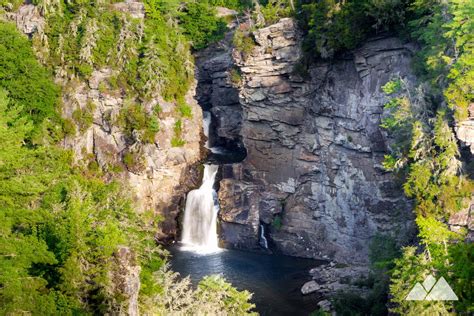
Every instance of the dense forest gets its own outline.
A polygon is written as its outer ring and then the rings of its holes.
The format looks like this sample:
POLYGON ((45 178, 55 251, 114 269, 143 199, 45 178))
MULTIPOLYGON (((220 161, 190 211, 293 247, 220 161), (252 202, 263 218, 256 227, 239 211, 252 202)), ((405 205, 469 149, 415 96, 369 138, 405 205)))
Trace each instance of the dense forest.
MULTIPOLYGON (((418 49, 412 66, 419 79, 418 87, 408 86, 402 78, 394 78, 382 88, 389 99, 382 125, 394 140, 383 167, 396 174, 407 197, 414 201, 418 237, 415 244, 400 246, 382 237, 374 239, 371 246, 371 275, 364 281, 372 290, 363 298, 351 293, 341 293, 333 298, 333 306, 340 315, 383 315, 389 312, 401 315, 473 314, 474 246, 465 240, 467 231, 452 232, 447 227, 449 216, 467 207, 474 189, 472 165, 463 164, 453 125, 467 118, 474 99, 474 2, 469 0, 247 0, 145 0, 145 18, 140 20, 112 8, 115 1, 92 1, 34 0, 45 20, 45 27, 30 38, 24 35, 6 17, 0 20, 0 308, 2 315, 30 314, 35 315, 125 314, 128 307, 116 278, 121 272, 122 251, 131 252, 130 264, 138 267, 140 283, 139 308, 142 314, 222 314, 235 315, 252 314, 251 292, 237 290, 222 277, 207 276, 194 289, 189 278, 182 279, 169 268, 167 251, 155 241, 153 236, 161 217, 152 211, 136 213, 125 183, 111 180, 93 163, 75 165, 71 152, 61 147, 63 138, 80 132, 92 124, 91 108, 76 110, 69 120, 62 115, 62 95, 97 70, 108 65, 118 74, 104 82, 100 89, 119 90, 129 102, 115 123, 129 136, 138 131, 143 141, 151 143, 160 129, 160 107, 146 113, 140 105, 158 94, 175 105, 177 120, 172 146, 182 146, 181 123, 192 115, 184 97, 194 80, 194 53, 223 38, 227 30, 228 17, 217 17, 216 7, 226 7, 237 11, 239 16, 252 20, 251 28, 235 31, 233 43, 237 50, 250 54, 255 44, 251 31, 272 24, 285 17, 295 18, 304 36, 303 46, 304 56, 294 70, 307 76, 307 69, 318 60, 330 60, 346 54, 371 37, 390 34, 416 44, 418 49), (408 289, 429 274, 444 277, 459 297, 459 301, 405 301, 408 289)), ((0 0, 0 15, 14 12, 22 5, 22 1, 0 0)))

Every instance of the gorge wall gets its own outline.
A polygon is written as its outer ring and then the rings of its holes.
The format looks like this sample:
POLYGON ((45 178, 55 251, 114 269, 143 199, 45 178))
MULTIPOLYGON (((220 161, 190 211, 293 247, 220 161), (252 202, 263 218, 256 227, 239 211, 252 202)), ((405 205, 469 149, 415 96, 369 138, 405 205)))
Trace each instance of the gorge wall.
MULTIPOLYGON (((62 144, 65 148, 72 150, 75 164, 100 171, 108 181, 117 180, 126 183, 138 211, 152 210, 163 218, 156 236, 158 240, 169 241, 176 238, 178 227, 177 223, 181 205, 187 192, 199 184, 199 173, 196 167, 203 154, 201 144, 202 112, 194 97, 195 93, 195 84, 193 84, 183 99, 190 107, 193 117, 182 119, 177 113, 175 103, 166 101, 159 93, 154 93, 152 98, 145 100, 130 100, 124 90, 110 86, 110 79, 118 74, 111 68, 95 69, 87 79, 77 77, 66 79, 57 74, 56 82, 63 87, 62 100, 62 116, 74 124, 73 128, 75 132, 65 138, 62 144), (122 109, 136 101, 147 115, 155 115, 154 108, 159 107, 159 130, 151 142, 142 141, 139 131, 132 131, 131 138, 117 122, 122 109), (182 121, 181 131, 183 146, 172 146, 171 140, 175 135, 175 125, 178 120, 182 121), (91 124, 82 124, 81 119, 76 117, 77 113, 90 116, 91 124)), ((31 38, 43 34, 46 22, 39 8, 29 3, 20 7, 18 11, 7 14, 7 18, 16 23, 18 29, 31 38)), ((116 2, 110 9, 122 12, 125 19, 133 19, 142 23, 145 16, 144 4, 137 1, 116 2)))
POLYGON ((374 38, 352 53, 331 61, 319 62, 309 68, 309 74, 298 73, 298 63, 301 57, 300 36, 293 19, 282 19, 278 24, 254 31, 255 47, 252 53, 244 58, 235 50, 212 50, 204 66, 205 72, 211 95, 219 95, 210 100, 216 121, 226 128, 217 129, 218 136, 242 140, 248 154, 243 162, 223 166, 219 192, 221 229, 220 236, 224 246, 259 250, 259 231, 263 225, 271 250, 294 256, 329 259, 344 263, 363 264, 367 262, 369 240, 377 233, 389 234, 398 239, 407 239, 415 235, 410 202, 404 197, 394 176, 383 169, 382 162, 390 141, 384 131, 379 127, 386 98, 380 87, 388 81, 399 76, 410 82, 416 80, 409 69, 413 48, 396 38, 374 38), (234 67, 238 67, 242 76, 240 84, 232 84, 231 78, 234 67))

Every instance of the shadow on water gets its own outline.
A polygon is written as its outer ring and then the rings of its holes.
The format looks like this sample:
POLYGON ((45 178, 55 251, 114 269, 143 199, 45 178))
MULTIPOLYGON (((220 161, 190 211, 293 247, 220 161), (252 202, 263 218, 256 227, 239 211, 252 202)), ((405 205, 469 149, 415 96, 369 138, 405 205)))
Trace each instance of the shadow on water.
POLYGON ((248 290, 254 293, 252 300, 256 305, 256 310, 262 315, 307 315, 317 308, 315 295, 303 296, 300 291, 302 285, 310 279, 308 270, 322 263, 318 261, 279 255, 269 255, 231 250, 224 250, 215 254, 201 255, 186 251, 181 251, 177 244, 168 249, 172 255, 171 264, 173 270, 178 272, 184 277, 189 275, 195 286, 203 276, 214 274, 221 274, 239 290, 248 290))

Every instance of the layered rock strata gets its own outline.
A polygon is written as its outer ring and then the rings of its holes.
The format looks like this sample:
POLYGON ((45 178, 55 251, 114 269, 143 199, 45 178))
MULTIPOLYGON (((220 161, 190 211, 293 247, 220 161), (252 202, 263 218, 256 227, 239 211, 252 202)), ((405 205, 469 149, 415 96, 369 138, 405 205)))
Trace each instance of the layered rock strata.
POLYGON ((380 125, 387 99, 380 87, 393 78, 401 77, 412 83, 415 79, 409 70, 413 48, 396 38, 374 38, 350 54, 331 61, 318 62, 305 73, 299 65, 301 54, 301 38, 294 21, 290 19, 283 19, 278 23, 254 32, 255 48, 246 59, 234 51, 234 61, 242 75, 239 92, 242 120, 239 124, 240 136, 248 154, 242 163, 224 166, 219 195, 221 203, 221 237, 225 246, 258 250, 259 226, 263 224, 272 249, 290 255, 313 258, 324 258, 352 264, 366 264, 368 259, 368 247, 371 237, 378 233, 389 234, 398 239, 412 236, 413 228, 411 205, 404 197, 394 176, 383 169, 382 162, 390 141, 380 125))

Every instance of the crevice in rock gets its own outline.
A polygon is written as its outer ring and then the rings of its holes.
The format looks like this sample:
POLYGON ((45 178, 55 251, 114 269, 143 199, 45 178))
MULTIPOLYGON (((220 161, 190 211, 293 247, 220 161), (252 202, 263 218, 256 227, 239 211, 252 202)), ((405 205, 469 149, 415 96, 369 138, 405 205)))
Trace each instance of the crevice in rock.
POLYGON ((207 145, 209 152, 206 160, 211 163, 216 164, 222 164, 237 163, 243 161, 247 154, 241 135, 242 117, 242 109, 239 98, 239 89, 231 80, 231 71, 236 68, 232 56, 232 41, 233 33, 232 31, 227 34, 223 40, 201 51, 196 53, 196 77, 197 81, 196 94, 196 98, 205 115, 210 116, 209 132, 207 145))

